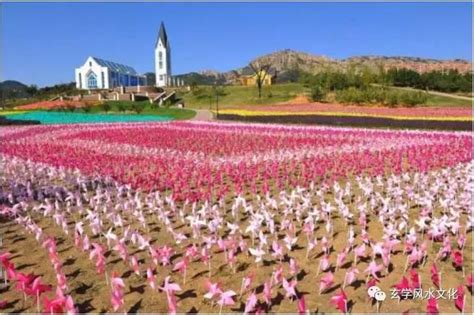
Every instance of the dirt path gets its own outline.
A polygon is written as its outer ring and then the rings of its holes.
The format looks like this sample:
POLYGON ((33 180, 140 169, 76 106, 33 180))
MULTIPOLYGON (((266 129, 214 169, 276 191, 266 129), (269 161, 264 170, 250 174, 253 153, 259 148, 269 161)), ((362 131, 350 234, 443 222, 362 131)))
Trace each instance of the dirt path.
POLYGON ((200 121, 211 121, 213 120, 213 116, 211 112, 209 110, 201 109, 194 109, 196 112, 196 116, 191 119, 191 120, 200 121))

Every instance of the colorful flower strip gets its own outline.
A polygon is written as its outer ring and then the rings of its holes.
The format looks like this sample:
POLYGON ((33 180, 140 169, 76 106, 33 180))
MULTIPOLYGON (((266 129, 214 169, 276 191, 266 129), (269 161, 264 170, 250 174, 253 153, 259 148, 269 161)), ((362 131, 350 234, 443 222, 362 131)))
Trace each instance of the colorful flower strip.
MULTIPOLYGON (((378 118, 398 120, 413 120, 436 121, 472 121, 474 117, 470 116, 463 116, 457 117, 453 116, 451 117, 447 116, 443 117, 425 116, 412 117, 408 116, 384 115, 375 114, 359 113, 335 112, 330 112, 304 111, 300 112, 286 111, 270 111, 248 110, 242 110, 224 109, 219 111, 219 114, 234 115, 242 116, 246 117, 253 116, 308 116, 312 115, 317 116, 329 116, 352 117, 361 117, 378 118)), ((214 114, 216 113, 214 110, 214 114)))

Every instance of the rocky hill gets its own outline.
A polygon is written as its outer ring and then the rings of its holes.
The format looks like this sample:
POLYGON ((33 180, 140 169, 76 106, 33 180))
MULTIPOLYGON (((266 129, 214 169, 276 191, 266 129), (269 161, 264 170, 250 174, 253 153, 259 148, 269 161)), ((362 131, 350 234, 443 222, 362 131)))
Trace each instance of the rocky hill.
MULTIPOLYGON (((287 49, 258 57, 250 62, 268 63, 281 76, 290 71, 294 70, 315 73, 326 70, 336 70, 343 71, 350 68, 361 69, 369 69, 373 71, 378 71, 382 68, 386 69, 395 68, 404 68, 413 70, 421 73, 426 72, 433 71, 456 70, 463 73, 472 71, 472 63, 461 59, 449 60, 440 60, 414 57, 392 56, 394 57, 380 56, 358 56, 345 59, 334 59, 326 56, 314 55, 307 53, 287 49)), ((220 72, 209 70, 179 76, 189 83, 189 81, 194 80, 199 84, 212 84, 215 82, 223 82, 230 83, 236 80, 245 68, 245 67, 226 72, 220 72)))

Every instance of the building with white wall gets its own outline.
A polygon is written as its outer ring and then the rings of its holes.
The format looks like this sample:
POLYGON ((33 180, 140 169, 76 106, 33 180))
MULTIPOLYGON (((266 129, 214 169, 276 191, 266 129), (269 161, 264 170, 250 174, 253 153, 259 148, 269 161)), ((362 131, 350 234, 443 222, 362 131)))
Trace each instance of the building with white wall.
POLYGON ((135 69, 129 66, 90 56, 83 65, 75 70, 76 86, 79 89, 112 89, 119 86, 142 86, 146 85, 146 77, 139 75, 135 69))
POLYGON ((155 67, 156 81, 155 86, 160 87, 168 86, 172 85, 171 60, 171 49, 165 27, 163 22, 162 22, 159 30, 157 39, 155 45, 155 67))

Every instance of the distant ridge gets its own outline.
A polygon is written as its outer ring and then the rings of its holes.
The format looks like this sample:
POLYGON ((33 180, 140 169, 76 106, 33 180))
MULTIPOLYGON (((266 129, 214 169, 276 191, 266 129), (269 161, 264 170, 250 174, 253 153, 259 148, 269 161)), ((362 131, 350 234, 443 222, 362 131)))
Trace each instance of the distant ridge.
MULTIPOLYGON (((289 49, 285 49, 267 54, 254 59, 250 62, 259 62, 271 64, 273 69, 282 75, 291 70, 297 70, 312 73, 316 73, 326 70, 334 70, 343 71, 350 68, 357 69, 368 69, 374 71, 380 71, 380 69, 401 68, 410 69, 421 73, 433 71, 437 71, 456 70, 461 73, 472 72, 472 63, 463 59, 442 60, 426 58, 403 56, 356 56, 343 59, 336 59, 325 56, 312 54, 289 49)), ((199 84, 212 84, 216 82, 229 83, 236 79, 245 67, 225 72, 221 72, 209 70, 184 74, 177 76, 183 79, 188 83, 194 80, 199 84)))

